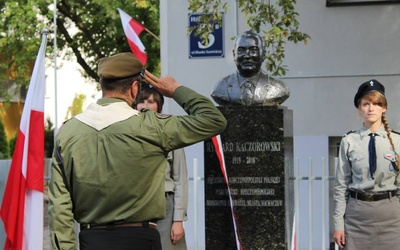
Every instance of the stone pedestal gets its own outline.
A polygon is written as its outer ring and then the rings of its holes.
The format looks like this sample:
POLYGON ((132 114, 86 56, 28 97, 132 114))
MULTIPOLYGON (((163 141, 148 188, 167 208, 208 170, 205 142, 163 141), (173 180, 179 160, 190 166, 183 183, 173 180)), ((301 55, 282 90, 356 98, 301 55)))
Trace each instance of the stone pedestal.
POLYGON ((211 250, 236 249, 235 231, 233 221, 235 217, 238 238, 243 250, 263 249, 267 250, 280 249, 289 249, 292 234, 294 206, 293 182, 288 179, 293 176, 293 128, 292 111, 284 107, 269 107, 219 107, 228 122, 226 130, 221 134, 221 138, 227 175, 230 189, 230 195, 219 162, 215 149, 211 140, 205 141, 204 145, 205 163, 205 226, 206 248, 211 250), (231 208, 230 196, 233 202, 233 214, 231 208))

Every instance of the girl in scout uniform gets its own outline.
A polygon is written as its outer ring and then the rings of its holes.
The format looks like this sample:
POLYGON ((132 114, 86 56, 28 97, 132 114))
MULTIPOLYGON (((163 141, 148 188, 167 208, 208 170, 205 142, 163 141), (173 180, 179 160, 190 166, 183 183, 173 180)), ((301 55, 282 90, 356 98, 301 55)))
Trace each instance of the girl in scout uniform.
MULTIPOLYGON (((161 236, 162 250, 185 250, 187 249, 184 231, 183 222, 187 220, 188 192, 188 182, 186 162, 185 153, 183 148, 172 151, 168 154, 167 163, 165 171, 165 195, 166 217, 156 223, 161 236)), ((162 95, 149 84, 144 84, 141 90, 137 106, 137 109, 146 112, 146 109, 156 112, 160 114, 164 103, 164 99, 162 95)))
POLYGON ((400 249, 400 205, 398 195, 398 189, 400 185, 400 178, 398 173, 399 157, 395 151, 400 149, 400 137, 398 133, 390 130, 385 114, 388 105, 384 93, 385 89, 383 85, 376 80, 370 80, 359 87, 354 99, 354 104, 363 120, 363 126, 358 130, 347 133, 343 138, 340 145, 339 162, 336 174, 334 193, 334 239, 340 248, 350 250, 385 249, 400 249))

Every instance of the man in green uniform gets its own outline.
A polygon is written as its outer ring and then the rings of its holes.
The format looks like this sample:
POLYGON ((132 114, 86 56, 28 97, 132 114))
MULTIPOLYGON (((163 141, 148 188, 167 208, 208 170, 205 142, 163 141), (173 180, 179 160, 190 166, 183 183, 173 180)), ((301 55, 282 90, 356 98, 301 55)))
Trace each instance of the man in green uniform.
POLYGON ((82 113, 64 123, 57 136, 52 160, 51 177, 49 185, 49 215, 51 239, 54 249, 76 250, 76 240, 73 221, 80 223, 79 243, 82 250, 95 249, 119 249, 161 249, 160 238, 155 222, 165 216, 164 197, 164 171, 168 152, 202 141, 222 132, 226 126, 226 120, 209 99, 180 84, 173 78, 169 76, 158 78, 143 69, 143 65, 130 53, 122 53, 99 60, 98 69, 103 96, 97 103, 93 103, 82 113), (183 116, 163 116, 151 111, 140 113, 131 107, 135 101, 143 78, 155 87, 164 96, 173 98, 189 115, 183 116))

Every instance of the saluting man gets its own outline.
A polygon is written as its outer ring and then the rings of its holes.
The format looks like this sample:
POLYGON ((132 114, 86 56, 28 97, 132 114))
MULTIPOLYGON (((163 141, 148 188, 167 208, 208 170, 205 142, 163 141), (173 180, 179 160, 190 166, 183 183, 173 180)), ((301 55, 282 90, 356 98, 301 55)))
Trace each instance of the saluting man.
POLYGON ((180 84, 170 76, 159 78, 144 70, 143 66, 132 53, 120 53, 113 56, 100 59, 98 63, 98 74, 103 95, 97 102, 90 104, 84 112, 65 122, 57 135, 52 160, 51 177, 49 185, 49 213, 51 240, 54 249, 63 250, 76 250, 76 241, 74 227, 74 220, 80 223, 79 243, 81 250, 126 250, 130 249, 157 250, 161 249, 160 236, 155 222, 165 217, 164 192, 165 166, 168 152, 202 141, 222 132, 226 126, 226 120, 209 99, 180 84), (166 97, 171 97, 189 114, 185 116, 160 116, 153 112, 141 113, 131 108, 137 98, 141 84, 144 79, 166 97))

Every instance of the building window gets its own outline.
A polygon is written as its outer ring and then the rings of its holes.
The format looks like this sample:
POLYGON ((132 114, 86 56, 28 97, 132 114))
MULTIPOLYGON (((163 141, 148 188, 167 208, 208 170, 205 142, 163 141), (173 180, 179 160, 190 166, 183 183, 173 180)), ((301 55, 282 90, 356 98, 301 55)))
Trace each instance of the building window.
POLYGON ((327 7, 338 6, 360 5, 367 5, 386 4, 396 4, 400 3, 400 0, 326 0, 326 5, 327 7))

